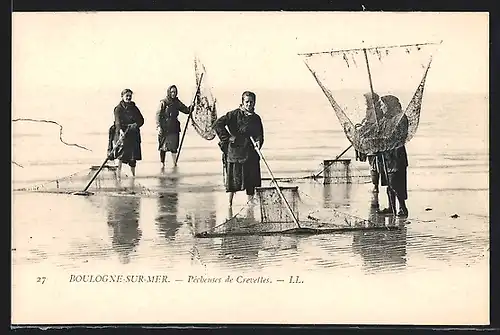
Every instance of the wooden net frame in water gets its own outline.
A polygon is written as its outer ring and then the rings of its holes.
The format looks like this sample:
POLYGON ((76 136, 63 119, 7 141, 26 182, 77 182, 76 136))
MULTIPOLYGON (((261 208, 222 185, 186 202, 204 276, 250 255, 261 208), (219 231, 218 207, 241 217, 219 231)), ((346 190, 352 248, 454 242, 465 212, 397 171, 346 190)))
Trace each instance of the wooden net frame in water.
POLYGON ((316 228, 310 227, 304 227, 311 222, 305 221, 301 221, 302 228, 294 228, 283 230, 274 230, 271 227, 264 225, 259 229, 231 231, 206 231, 194 234, 194 236, 198 238, 217 238, 227 236, 240 236, 257 235, 261 236, 284 235, 312 235, 327 234, 349 232, 355 231, 386 230, 399 230, 403 227, 398 225, 378 226, 365 226, 345 227, 337 226, 316 228))
MULTIPOLYGON (((336 158, 334 159, 327 159, 322 162, 320 171, 314 174, 308 176, 290 177, 277 177, 276 180, 285 183, 296 182, 300 180, 311 180, 323 183, 324 185, 333 184, 366 184, 371 182, 371 176, 368 167, 368 163, 366 163, 367 168, 366 172, 362 171, 357 167, 353 165, 351 159, 344 159, 336 158)), ((272 181, 272 178, 264 176, 263 181, 272 181)))

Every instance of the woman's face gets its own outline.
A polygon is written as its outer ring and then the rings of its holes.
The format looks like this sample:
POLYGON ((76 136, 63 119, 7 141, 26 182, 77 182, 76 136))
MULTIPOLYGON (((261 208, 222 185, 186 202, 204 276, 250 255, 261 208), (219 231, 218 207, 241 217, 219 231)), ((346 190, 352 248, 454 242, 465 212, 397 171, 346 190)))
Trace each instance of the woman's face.
POLYGON ((253 97, 245 95, 243 98, 242 104, 243 108, 247 111, 253 111, 255 105, 255 101, 253 98, 253 97))
POLYGON ((177 97, 177 89, 176 87, 172 87, 171 89, 170 87, 169 94, 170 98, 174 98, 177 97))
POLYGON ((122 96, 122 100, 126 102, 130 102, 132 99, 132 93, 128 92, 126 93, 122 96))

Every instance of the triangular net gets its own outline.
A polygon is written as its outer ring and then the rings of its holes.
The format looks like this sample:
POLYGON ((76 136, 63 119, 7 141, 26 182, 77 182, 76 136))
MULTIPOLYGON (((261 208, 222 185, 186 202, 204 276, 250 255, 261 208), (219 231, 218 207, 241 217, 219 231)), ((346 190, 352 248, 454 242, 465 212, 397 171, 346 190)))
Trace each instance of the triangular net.
POLYGON ((214 227, 195 231, 195 236, 201 238, 212 238, 228 236, 263 235, 294 234, 324 234, 349 231, 366 230, 382 230, 401 229, 401 223, 393 217, 384 216, 364 218, 333 208, 328 204, 322 204, 317 200, 298 190, 297 186, 287 187, 279 186, 288 205, 282 200, 274 186, 257 188, 256 203, 248 203, 235 214, 231 213, 224 222, 214 227), (293 218, 288 208, 289 206, 297 222, 293 218))
POLYGON ((194 109, 192 113, 191 124, 199 135, 206 140, 213 140, 216 135, 215 130, 211 127, 217 118, 216 100, 212 92, 212 88, 210 85, 210 79, 206 71, 205 67, 198 58, 195 58, 194 66, 195 68, 196 84, 197 86, 201 82, 196 96, 194 109))
POLYGON ((440 43, 419 44, 333 51, 326 52, 303 54, 306 65, 332 106, 346 136, 358 152, 372 154, 400 147, 412 139, 418 128, 425 85, 432 58, 440 43), (388 114, 382 106, 389 106, 383 103, 387 96, 395 96, 401 105, 401 110, 391 109, 388 114))

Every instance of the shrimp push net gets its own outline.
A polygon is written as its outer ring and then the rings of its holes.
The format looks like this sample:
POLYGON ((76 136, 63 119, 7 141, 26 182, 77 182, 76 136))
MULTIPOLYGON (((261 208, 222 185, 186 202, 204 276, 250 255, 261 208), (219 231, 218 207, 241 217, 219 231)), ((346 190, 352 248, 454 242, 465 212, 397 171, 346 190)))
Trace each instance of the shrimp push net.
MULTIPOLYGON (((305 64, 329 101, 348 139, 356 151, 364 155, 371 155, 400 147, 412 139, 418 128, 425 85, 433 54, 441 43, 424 43, 419 44, 332 51, 303 54, 305 64), (382 109, 382 104, 388 97, 396 99, 400 106, 389 113, 386 105, 382 109)), ((395 217, 385 217, 372 215, 367 219, 326 206, 321 206, 295 186, 277 186, 275 179, 270 187, 262 187, 257 189, 258 206, 248 204, 235 215, 230 215, 226 221, 211 229, 196 233, 196 237, 213 237, 229 235, 260 235, 289 233, 294 234, 318 234, 352 230, 400 228, 403 221, 395 217)), ((331 162, 325 161, 323 173, 330 179, 352 182, 350 177, 342 172, 332 178, 331 162)), ((290 181, 308 178, 290 178, 290 181)), ((340 163, 337 159, 332 162, 340 163)))
POLYGON ((219 225, 209 229, 195 232, 195 236, 199 238, 214 238, 226 236, 301 234, 323 234, 362 230, 396 230, 401 228, 403 221, 395 217, 375 214, 365 218, 347 212, 326 204, 321 204, 318 200, 299 190, 299 186, 279 186, 285 201, 280 196, 275 186, 265 186, 256 189, 256 203, 249 202, 235 214, 230 212, 227 219, 219 225))
MULTIPOLYGON (((90 185, 87 190, 90 194, 111 195, 130 196, 153 197, 159 196, 156 192, 142 185, 133 179, 130 181, 125 182, 125 179, 129 179, 127 174, 122 172, 121 176, 124 177, 123 181, 117 177, 117 165, 110 164, 103 167, 103 168, 90 185)), ((14 189, 15 192, 31 192, 61 194, 72 194, 84 190, 97 172, 100 166, 91 166, 91 167, 66 176, 24 187, 14 189)))

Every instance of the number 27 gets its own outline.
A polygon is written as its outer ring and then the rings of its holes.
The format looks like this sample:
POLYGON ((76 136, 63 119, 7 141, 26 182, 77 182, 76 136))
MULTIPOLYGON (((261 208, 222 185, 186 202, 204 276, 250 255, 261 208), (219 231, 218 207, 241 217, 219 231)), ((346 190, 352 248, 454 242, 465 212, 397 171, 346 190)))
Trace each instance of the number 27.
POLYGON ((39 283, 44 284, 44 283, 46 279, 46 277, 37 277, 37 283, 39 283))

